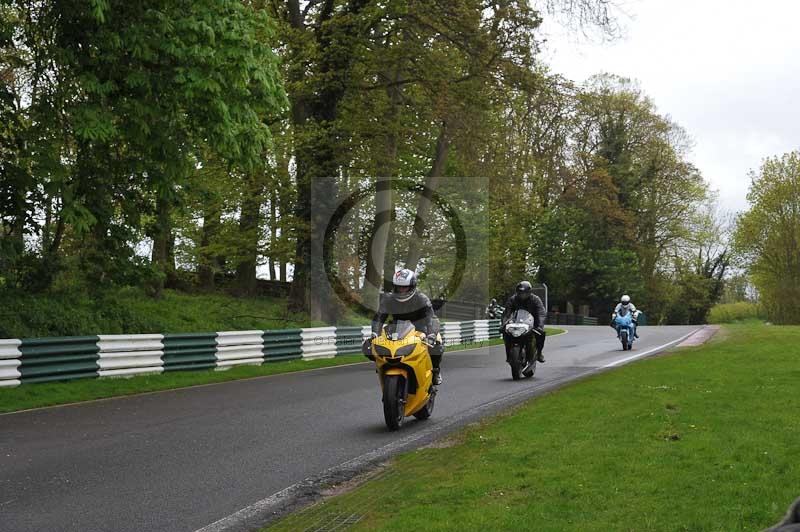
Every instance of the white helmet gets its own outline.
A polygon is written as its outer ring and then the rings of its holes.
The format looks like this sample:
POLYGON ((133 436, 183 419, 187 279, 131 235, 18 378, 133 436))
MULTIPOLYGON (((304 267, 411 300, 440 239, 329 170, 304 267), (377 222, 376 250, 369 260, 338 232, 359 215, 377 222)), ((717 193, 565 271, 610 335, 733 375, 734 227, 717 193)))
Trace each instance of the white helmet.
POLYGON ((629 295, 623 295, 620 300, 622 305, 627 308, 631 301, 631 299, 629 295))
POLYGON ((393 279, 393 289, 392 293, 395 300, 401 302, 407 302, 415 295, 417 287, 417 277, 416 273, 408 269, 402 269, 397 271, 393 279))

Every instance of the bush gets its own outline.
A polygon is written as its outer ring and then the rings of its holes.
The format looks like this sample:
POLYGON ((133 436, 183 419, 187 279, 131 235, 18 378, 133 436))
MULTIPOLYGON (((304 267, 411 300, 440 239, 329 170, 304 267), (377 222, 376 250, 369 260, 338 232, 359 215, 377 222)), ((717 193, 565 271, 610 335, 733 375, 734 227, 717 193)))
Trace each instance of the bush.
POLYGON ((715 306, 709 311, 708 322, 713 324, 730 323, 751 319, 762 320, 766 320, 766 315, 762 306, 758 303, 746 302, 739 302, 727 304, 719 304, 715 306))

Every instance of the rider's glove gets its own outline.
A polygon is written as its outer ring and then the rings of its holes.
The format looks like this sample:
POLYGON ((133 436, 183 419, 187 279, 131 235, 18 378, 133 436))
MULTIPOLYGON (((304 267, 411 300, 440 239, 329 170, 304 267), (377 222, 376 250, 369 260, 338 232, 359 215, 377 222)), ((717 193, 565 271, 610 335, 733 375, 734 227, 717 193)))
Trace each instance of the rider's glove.
POLYGON ((437 335, 433 333, 431 333, 427 335, 427 342, 430 344, 435 344, 437 340, 437 335))
POLYGON ((375 359, 372 353, 372 342, 374 338, 371 337, 366 339, 362 345, 362 354, 370 360, 374 361, 375 359))

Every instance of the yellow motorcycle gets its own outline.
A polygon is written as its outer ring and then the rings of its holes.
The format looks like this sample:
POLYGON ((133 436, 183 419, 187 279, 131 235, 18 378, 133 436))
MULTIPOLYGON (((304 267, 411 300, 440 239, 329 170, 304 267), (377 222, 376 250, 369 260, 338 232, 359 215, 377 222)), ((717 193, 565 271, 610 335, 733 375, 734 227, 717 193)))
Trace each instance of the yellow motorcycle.
POLYGON ((432 364, 425 335, 416 330, 412 322, 402 320, 384 326, 381 336, 372 340, 371 348, 382 388, 384 418, 389 430, 398 430, 402 425, 405 418, 412 415, 421 420, 427 419, 432 415, 437 391, 433 383, 432 364))

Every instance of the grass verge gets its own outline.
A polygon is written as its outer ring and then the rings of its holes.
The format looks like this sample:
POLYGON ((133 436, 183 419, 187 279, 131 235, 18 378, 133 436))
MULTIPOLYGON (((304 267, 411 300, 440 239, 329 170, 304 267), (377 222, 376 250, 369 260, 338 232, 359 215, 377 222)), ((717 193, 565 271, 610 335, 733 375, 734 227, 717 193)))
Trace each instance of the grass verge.
MULTIPOLYGON (((0 338, 22 338, 109 334, 172 333, 210 331, 283 329, 326 325, 321 322, 313 322, 305 315, 288 312, 286 298, 262 297, 239 298, 224 294, 190 294, 167 289, 159 299, 148 296, 142 289, 130 288, 110 289, 93 293, 77 290, 38 294, 11 293, 0 291, 0 338)), ((367 320, 348 313, 339 325, 367 324, 367 320)))
MULTIPOLYGON (((62 382, 22 385, 15 388, 0 388, 0 413, 7 413, 21 410, 144 393, 189 387, 321 368, 355 363, 366 361, 361 354, 352 354, 328 359, 308 360, 297 360, 264 364, 259 366, 238 366, 225 371, 206 370, 202 371, 182 371, 122 378, 92 379, 62 382)), ((491 340, 482 342, 447 347, 447 353, 480 348, 500 344, 503 340, 491 340)), ((563 329, 547 329, 548 336, 563 333, 563 329)))
POLYGON ((752 324, 727 326, 721 338, 701 347, 682 350, 675 354, 645 360, 585 380, 535 400, 507 415, 469 428, 450 440, 454 447, 424 449, 401 455, 375 479, 349 492, 328 499, 273 526, 274 530, 300 530, 342 522, 355 523, 349 530, 441 530, 634 531, 719 531, 760 530, 777 522, 793 499, 800 495, 800 439, 800 394, 796 393, 800 376, 796 347, 800 339, 800 327, 774 327, 752 324))

